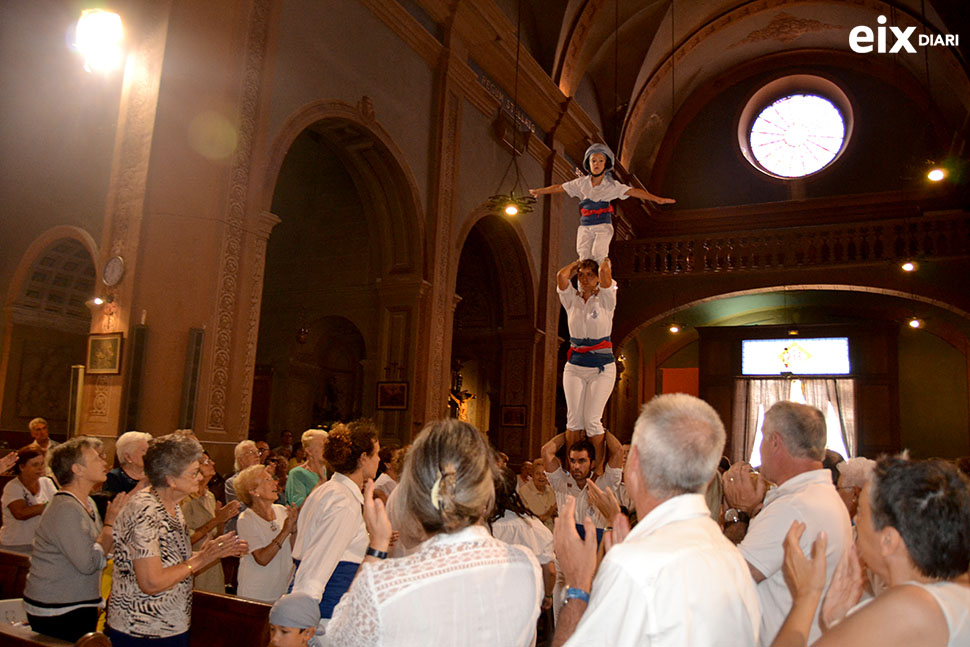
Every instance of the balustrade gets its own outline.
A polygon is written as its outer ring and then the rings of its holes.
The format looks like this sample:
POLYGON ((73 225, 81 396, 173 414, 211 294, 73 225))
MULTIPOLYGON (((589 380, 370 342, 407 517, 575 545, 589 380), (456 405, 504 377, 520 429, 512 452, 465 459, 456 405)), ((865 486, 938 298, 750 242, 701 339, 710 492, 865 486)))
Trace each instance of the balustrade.
POLYGON ((913 259, 960 257, 970 255, 970 213, 927 214, 921 217, 842 224, 724 232, 694 236, 675 236, 613 242, 614 273, 619 278, 642 278, 665 275, 757 271, 798 268, 876 264, 913 259))

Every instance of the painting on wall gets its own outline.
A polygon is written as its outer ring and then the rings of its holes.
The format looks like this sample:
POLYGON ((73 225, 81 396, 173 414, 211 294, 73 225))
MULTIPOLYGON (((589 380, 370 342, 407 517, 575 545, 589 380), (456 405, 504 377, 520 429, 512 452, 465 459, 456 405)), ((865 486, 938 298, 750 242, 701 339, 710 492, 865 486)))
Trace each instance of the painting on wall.
POLYGON ((123 333, 95 334, 89 335, 88 342, 86 369, 87 374, 119 374, 121 370, 121 360, 123 333))
POLYGON ((406 410, 408 407, 408 399, 409 383, 405 381, 388 381, 377 383, 377 409, 384 410, 406 410))
POLYGON ((516 427, 524 427, 526 424, 526 406, 514 405, 516 406, 503 406, 501 411, 502 423, 503 426, 516 427))

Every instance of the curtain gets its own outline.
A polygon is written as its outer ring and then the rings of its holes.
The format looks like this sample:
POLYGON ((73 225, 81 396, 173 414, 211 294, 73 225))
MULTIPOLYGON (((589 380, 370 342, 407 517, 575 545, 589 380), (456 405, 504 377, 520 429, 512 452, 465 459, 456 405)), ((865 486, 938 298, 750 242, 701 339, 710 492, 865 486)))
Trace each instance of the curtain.
POLYGON ((806 403, 819 409, 826 417, 827 427, 838 430, 848 458, 856 456, 856 437, 854 407, 854 381, 850 379, 807 379, 793 380, 782 379, 738 379, 735 385, 735 429, 743 428, 743 443, 741 447, 735 446, 735 451, 740 450, 741 458, 746 460, 751 456, 759 437, 760 425, 766 410, 779 400, 800 400, 792 389, 799 387, 806 403))
POLYGON ((766 410, 777 401, 789 399, 790 387, 790 381, 786 379, 766 379, 760 380, 742 379, 737 381, 736 390, 736 402, 743 402, 744 409, 743 422, 744 426, 742 459, 747 460, 753 450, 759 429, 759 424, 766 410))

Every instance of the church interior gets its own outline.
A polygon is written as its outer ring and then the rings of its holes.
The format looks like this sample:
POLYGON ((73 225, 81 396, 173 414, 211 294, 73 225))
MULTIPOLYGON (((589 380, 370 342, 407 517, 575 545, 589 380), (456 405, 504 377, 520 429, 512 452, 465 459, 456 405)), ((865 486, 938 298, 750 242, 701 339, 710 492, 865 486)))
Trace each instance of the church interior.
POLYGON ((121 16, 117 66, 104 70, 75 48, 75 26, 87 2, 34 0, 0 4, 1 293, 0 439, 13 449, 28 444, 27 422, 42 415, 56 439, 83 433, 110 441, 129 429, 159 435, 190 427, 227 473, 235 443, 362 417, 376 421, 383 445, 404 445, 429 421, 453 414, 474 423, 515 464, 536 457, 543 442, 566 428, 561 380, 569 334, 555 285, 558 270, 576 259, 577 200, 559 194, 526 201, 528 190, 575 179, 587 148, 598 141, 615 152, 615 179, 677 201, 667 206, 634 199, 617 200, 610 256, 618 291, 611 338, 619 370, 603 423, 625 443, 641 406, 656 394, 683 390, 710 401, 726 422, 731 460, 750 454, 760 392, 798 387, 832 405, 849 453, 871 456, 908 448, 914 457, 956 457, 970 454, 970 150, 970 16, 964 0, 115 0, 98 5, 121 16), (768 108, 808 94, 823 99, 839 127, 838 142, 818 144, 821 108, 811 108, 813 128, 796 126, 777 136, 791 150, 824 149, 832 154, 818 169, 780 170, 754 135, 768 108), (805 358, 817 338, 847 339, 847 370, 747 372, 744 342, 780 338, 805 358), (518 197, 519 213, 509 216, 497 196, 518 197), (926 177, 934 165, 943 169, 942 181, 926 177))

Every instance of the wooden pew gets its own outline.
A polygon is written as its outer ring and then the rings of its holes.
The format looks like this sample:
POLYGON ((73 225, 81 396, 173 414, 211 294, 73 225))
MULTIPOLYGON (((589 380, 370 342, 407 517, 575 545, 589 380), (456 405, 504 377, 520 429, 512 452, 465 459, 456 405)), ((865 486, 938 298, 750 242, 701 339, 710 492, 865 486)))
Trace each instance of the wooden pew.
POLYGON ((84 636, 75 643, 69 642, 37 633, 25 627, 0 624, 0 645, 7 647, 111 647, 110 641, 104 634, 97 632, 92 632, 84 636))
POLYGON ((22 598, 30 563, 30 557, 25 554, 4 550, 0 550, 0 599, 22 598))
POLYGON ((195 590, 193 597, 193 610, 190 631, 190 646, 195 647, 265 647, 269 641, 269 613, 271 605, 232 596, 206 592, 195 590))
MULTIPOLYGON (((232 596, 194 590, 192 621, 190 627, 190 646, 195 647, 264 647, 268 644, 269 632, 268 620, 271 605, 232 596)), ((29 556, 8 551, 0 551, 0 599, 22 598, 30 563, 29 556)), ((68 647, 70 643, 42 635, 23 628, 0 624, 0 645, 22 647, 68 647)), ((79 641, 78 647, 97 647, 110 644, 94 642, 83 646, 79 641)))

